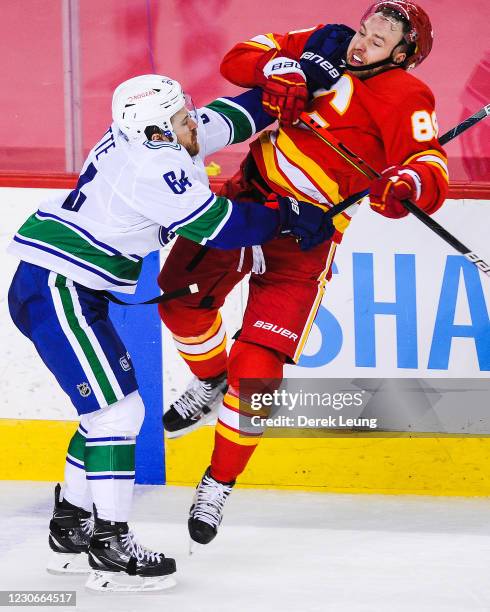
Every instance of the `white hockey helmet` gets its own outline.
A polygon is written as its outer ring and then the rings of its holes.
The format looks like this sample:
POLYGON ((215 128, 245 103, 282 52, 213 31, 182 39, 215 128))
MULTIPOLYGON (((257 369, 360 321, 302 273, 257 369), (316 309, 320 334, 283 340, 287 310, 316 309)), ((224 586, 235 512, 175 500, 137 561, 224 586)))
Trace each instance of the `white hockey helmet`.
POLYGON ((112 105, 112 114, 113 120, 129 141, 146 141, 145 128, 149 126, 156 126, 172 141, 176 141, 171 122, 171 117, 186 105, 186 100, 180 84, 174 80, 162 75, 149 74, 135 77, 120 84, 114 91, 112 105))

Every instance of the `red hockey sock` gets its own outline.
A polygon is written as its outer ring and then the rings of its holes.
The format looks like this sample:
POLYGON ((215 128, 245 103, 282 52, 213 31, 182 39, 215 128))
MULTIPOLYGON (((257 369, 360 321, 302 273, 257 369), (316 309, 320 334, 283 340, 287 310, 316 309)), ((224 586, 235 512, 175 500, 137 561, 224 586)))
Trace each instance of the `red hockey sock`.
POLYGON ((226 345, 227 341, 225 329, 219 311, 191 310, 183 308, 179 309, 172 308, 165 305, 165 308, 159 308, 160 315, 163 321, 172 333, 175 344, 180 356, 184 359, 194 375, 201 379, 213 378, 225 372, 227 367, 227 358, 226 345))
MULTIPOLYGON (((244 342, 237 340, 232 348, 228 362, 228 372, 229 390, 225 396, 218 415, 218 421, 215 432, 215 443, 211 463, 211 473, 214 478, 223 482, 232 482, 242 473, 260 440, 262 435, 251 435, 244 431, 244 426, 249 420, 249 412, 240 405, 240 399, 246 403, 250 396, 249 390, 239 396, 239 380, 244 378, 255 379, 282 379, 285 356, 269 348, 244 342)), ((265 380, 264 383, 258 382, 254 392, 261 392, 267 385, 265 380)))

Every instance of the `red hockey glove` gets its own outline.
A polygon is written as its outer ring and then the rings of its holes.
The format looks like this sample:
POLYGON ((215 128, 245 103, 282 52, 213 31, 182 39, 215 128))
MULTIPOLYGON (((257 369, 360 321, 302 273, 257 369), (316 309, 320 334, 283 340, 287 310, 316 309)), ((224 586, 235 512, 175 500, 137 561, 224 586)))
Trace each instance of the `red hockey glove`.
POLYGON ((298 62, 292 59, 282 56, 273 57, 277 51, 273 50, 263 55, 256 68, 256 82, 262 89, 262 103, 266 112, 276 118, 285 126, 290 126, 298 119, 301 112, 305 109, 308 98, 308 93, 305 76, 298 62))
POLYGON ((419 174, 408 165, 400 165, 390 167, 383 171, 382 176, 371 183, 370 190, 370 206, 377 212, 384 216, 391 218, 402 218, 408 214, 406 208, 402 205, 401 201, 407 199, 415 202, 420 198, 422 182, 419 174))

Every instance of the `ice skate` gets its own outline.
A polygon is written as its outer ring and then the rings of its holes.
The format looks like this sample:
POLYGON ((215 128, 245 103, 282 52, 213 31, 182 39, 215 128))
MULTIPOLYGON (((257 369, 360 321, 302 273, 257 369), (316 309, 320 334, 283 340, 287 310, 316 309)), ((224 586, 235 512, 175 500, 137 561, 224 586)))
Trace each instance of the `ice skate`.
POLYGON ((210 543, 215 538, 219 526, 223 517, 223 509, 227 498, 230 494, 235 483, 235 481, 228 483, 223 483, 216 480, 210 475, 210 466, 206 471, 197 487, 192 506, 191 505, 188 523, 189 533, 192 541, 190 551, 192 553, 194 547, 193 542, 203 545, 210 543))
POLYGON ((47 567, 48 572, 54 574, 87 574, 91 571, 88 562, 88 547, 93 528, 93 522, 91 513, 68 502, 60 499, 61 487, 58 483, 55 488, 55 505, 52 518, 50 522, 49 545, 53 552, 52 557, 47 567))
POLYGON ((163 422, 167 437, 171 438, 178 437, 194 430, 213 419, 227 389, 227 383, 226 372, 218 377, 202 380, 196 377, 192 379, 184 393, 171 405, 169 410, 164 414, 163 422))
POLYGON ((125 522, 114 522, 100 519, 96 517, 94 530, 89 547, 89 563, 92 570, 86 584, 87 589, 99 592, 147 592, 158 591, 175 586, 176 582, 174 576, 176 569, 175 559, 166 558, 164 554, 151 551, 138 544, 133 533, 125 522))

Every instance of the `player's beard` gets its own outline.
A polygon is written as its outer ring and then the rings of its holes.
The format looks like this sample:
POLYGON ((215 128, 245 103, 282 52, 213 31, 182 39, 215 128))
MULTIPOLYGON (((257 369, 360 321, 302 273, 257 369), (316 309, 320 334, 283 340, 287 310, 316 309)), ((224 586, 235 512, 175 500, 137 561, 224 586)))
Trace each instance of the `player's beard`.
POLYGON ((197 138, 197 130, 192 133, 188 143, 185 144, 181 143, 187 151, 191 157, 198 155, 200 148, 197 138))
POLYGON ((360 80, 364 80, 370 78, 388 70, 390 70, 399 66, 392 64, 388 64, 388 65, 366 70, 360 71, 349 71, 348 66, 344 73, 349 75, 354 76, 360 80))

